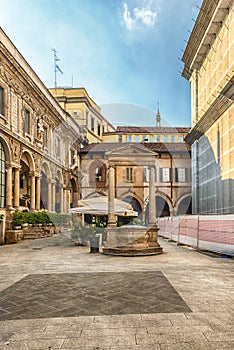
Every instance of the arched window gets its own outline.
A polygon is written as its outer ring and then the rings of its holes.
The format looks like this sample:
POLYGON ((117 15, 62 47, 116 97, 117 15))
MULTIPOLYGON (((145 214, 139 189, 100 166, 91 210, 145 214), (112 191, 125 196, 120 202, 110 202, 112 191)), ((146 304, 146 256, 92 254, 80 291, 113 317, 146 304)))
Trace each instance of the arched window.
POLYGON ((95 178, 96 182, 101 182, 102 180, 102 171, 101 167, 97 167, 95 170, 95 178))
POLYGON ((106 166, 104 163, 98 160, 94 160, 90 165, 89 170, 89 182, 91 187, 102 188, 104 188, 106 185, 106 170, 107 172, 106 166))
POLYGON ((5 161, 5 154, 3 146, 0 140, 0 206, 1 208, 5 207, 6 186, 6 179, 5 172, 6 174, 5 161))

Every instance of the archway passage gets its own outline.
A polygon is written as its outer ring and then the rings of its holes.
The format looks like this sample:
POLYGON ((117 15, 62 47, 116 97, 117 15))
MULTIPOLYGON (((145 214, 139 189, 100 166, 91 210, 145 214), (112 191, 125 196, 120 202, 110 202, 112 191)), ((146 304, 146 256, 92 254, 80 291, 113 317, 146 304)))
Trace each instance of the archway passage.
POLYGON ((70 208, 73 208, 78 206, 79 194, 78 187, 77 183, 74 178, 71 178, 70 181, 70 208))
MULTIPOLYGON (((170 211, 169 206, 165 199, 160 196, 156 196, 155 199, 156 205, 155 222, 157 217, 170 216, 170 211)), ((145 223, 148 224, 149 222, 149 203, 148 203, 145 210, 145 223)))
POLYGON ((58 214, 60 212, 61 208, 60 197, 60 193, 61 189, 60 182, 58 177, 56 177, 55 182, 56 180, 55 185, 55 210, 58 214))
POLYGON ((139 202, 136 198, 131 196, 127 196, 126 198, 122 199, 123 201, 128 203, 131 204, 134 211, 138 212, 138 218, 141 215, 142 211, 142 210, 141 206, 139 202))
POLYGON ((48 189, 47 178, 46 174, 42 171, 41 174, 41 186, 40 184, 41 191, 40 208, 41 209, 48 209, 48 189))
POLYGON ((29 163, 26 157, 23 157, 20 162, 21 169, 20 170, 20 206, 22 206, 29 207, 30 199, 30 185, 29 176, 30 170, 29 163))
POLYGON ((192 200, 191 196, 189 196, 185 198, 179 203, 178 210, 177 214, 179 215, 184 214, 192 214, 192 200))
POLYGON ((170 216, 170 211, 169 206, 165 199, 160 196, 156 196, 156 215, 157 217, 170 216))

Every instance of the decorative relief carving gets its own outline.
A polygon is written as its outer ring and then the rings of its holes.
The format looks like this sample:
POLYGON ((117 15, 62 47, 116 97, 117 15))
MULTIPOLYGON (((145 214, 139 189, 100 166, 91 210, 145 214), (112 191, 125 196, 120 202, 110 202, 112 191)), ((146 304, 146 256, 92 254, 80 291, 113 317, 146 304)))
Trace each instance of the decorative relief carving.
POLYGON ((34 159, 35 167, 35 172, 38 174, 40 174, 41 168, 41 157, 39 155, 35 154, 33 155, 34 159))
POLYGON ((13 162, 18 163, 20 163, 20 159, 22 148, 21 150, 21 145, 19 143, 12 139, 10 139, 10 145, 12 152, 12 158, 13 162))

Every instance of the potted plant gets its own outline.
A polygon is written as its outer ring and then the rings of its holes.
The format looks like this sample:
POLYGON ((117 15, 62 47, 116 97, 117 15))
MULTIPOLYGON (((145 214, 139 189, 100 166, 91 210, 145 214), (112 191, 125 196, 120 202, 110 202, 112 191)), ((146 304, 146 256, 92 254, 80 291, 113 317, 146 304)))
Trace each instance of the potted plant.
POLYGON ((25 218, 25 214, 27 213, 21 212, 15 212, 14 214, 13 212, 13 217, 12 224, 15 230, 16 229, 21 229, 22 225, 26 222, 25 218))
POLYGON ((93 234, 95 230, 95 227, 87 225, 83 225, 80 223, 74 227, 71 233, 71 238, 75 243, 75 245, 83 245, 81 246, 87 245, 87 242, 93 234))

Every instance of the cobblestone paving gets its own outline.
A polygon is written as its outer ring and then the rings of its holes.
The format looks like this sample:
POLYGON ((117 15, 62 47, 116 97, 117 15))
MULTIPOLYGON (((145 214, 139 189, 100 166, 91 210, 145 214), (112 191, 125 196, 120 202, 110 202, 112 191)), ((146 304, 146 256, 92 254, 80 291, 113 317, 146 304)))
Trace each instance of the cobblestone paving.
POLYGON ((0 336, 0 350, 44 350, 53 349, 72 350, 76 349, 129 350, 209 350, 234 349, 234 260, 210 257, 199 253, 191 249, 161 240, 164 251, 162 255, 146 257, 112 257, 99 254, 89 254, 89 249, 84 247, 75 247, 67 237, 62 235, 49 238, 0 247, 0 296, 14 305, 1 305, 0 336), (83 288, 83 295, 89 294, 87 304, 83 309, 92 309, 92 315, 60 315, 56 317, 46 314, 49 306, 58 310, 64 310, 60 297, 61 292, 67 303, 71 302, 71 308, 74 309, 73 295, 81 294, 81 279, 83 288), (93 305, 96 304, 97 296, 107 299, 115 295, 116 308, 108 314, 98 314, 103 304, 99 302, 100 309, 94 310, 93 305), (132 294, 143 301, 136 304, 136 308, 120 315, 121 305, 125 303, 125 310, 127 303, 125 293, 132 301, 132 294), (168 306, 173 304, 178 309, 165 312, 165 304, 163 311, 155 308, 162 307, 164 301, 168 302, 168 306), (50 303, 44 302, 39 309, 35 307, 39 297, 45 301, 50 292, 50 303), (17 310, 23 319, 16 319, 17 308, 21 301, 25 309, 17 310), (95 295, 95 302, 92 306, 89 298, 95 295), (108 287, 109 280, 115 281, 112 286, 108 287), (14 319, 10 319, 10 313, 15 313, 14 319), (67 295, 65 296, 65 284, 67 288, 67 295), (30 310, 30 318, 26 314, 30 310), (89 284, 93 279, 92 288, 89 284), (157 289, 161 291, 158 295, 157 289))

